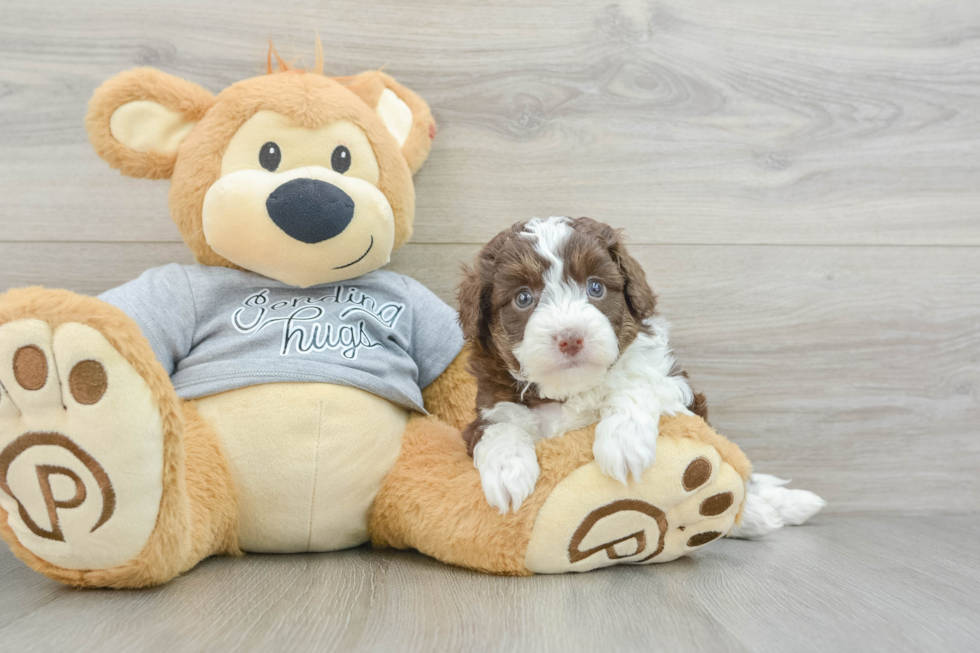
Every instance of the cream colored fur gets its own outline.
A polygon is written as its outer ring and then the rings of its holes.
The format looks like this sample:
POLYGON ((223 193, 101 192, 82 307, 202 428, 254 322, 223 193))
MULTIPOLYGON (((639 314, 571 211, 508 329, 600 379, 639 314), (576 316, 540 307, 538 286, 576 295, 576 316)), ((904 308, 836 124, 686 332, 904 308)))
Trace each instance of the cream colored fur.
POLYGON ((113 138, 126 147, 139 153, 156 152, 166 155, 175 154, 181 143, 196 123, 185 119, 181 114, 159 103, 147 100, 136 100, 122 105, 112 113, 110 120, 110 131, 113 138))
POLYGON ((49 361, 47 383, 40 391, 32 392, 21 389, 9 364, 0 366, 0 385, 7 390, 0 399, 17 409, 0 422, 0 450, 10 444, 10 437, 23 434, 68 432, 72 440, 97 461, 96 474, 107 474, 113 483, 102 492, 94 471, 68 449, 51 445, 30 447, 14 460, 5 478, 30 520, 47 532, 58 526, 62 532, 61 541, 37 535, 26 524, 11 496, 0 492, 0 504, 10 516, 8 523, 21 542, 47 561, 68 569, 83 569, 95 565, 108 568, 125 563, 141 552, 155 526, 162 493, 163 450, 163 424, 148 385, 96 329, 76 323, 65 323, 52 330, 47 323, 32 319, 11 322, 0 327, 0 361, 10 361, 13 357, 10 347, 39 343, 49 361), (92 405, 80 404, 68 389, 71 370, 82 360, 97 360, 108 373, 109 383, 104 396, 92 405), (53 521, 48 513, 37 474, 42 465, 53 465, 64 472, 46 477, 53 500, 67 502, 84 493, 84 499, 77 508, 57 510, 53 521), (101 517, 111 512, 112 518, 101 524, 101 517), (79 479, 73 483, 66 474, 73 473, 79 479))
POLYGON ((352 547, 368 541, 368 513, 385 475, 396 462, 409 412, 371 393, 350 387, 315 383, 279 383, 250 387, 196 400, 195 405, 200 414, 210 420, 223 440, 239 493, 239 544, 244 551, 261 552, 328 551, 352 547))

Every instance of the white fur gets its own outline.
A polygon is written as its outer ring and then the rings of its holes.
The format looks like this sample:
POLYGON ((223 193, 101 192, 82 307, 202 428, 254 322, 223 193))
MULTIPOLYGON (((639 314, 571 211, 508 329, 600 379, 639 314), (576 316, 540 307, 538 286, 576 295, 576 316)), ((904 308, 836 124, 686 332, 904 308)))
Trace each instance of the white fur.
POLYGON ((775 509, 757 494, 747 493, 742 511, 742 522, 733 527, 728 536, 732 538, 745 539, 755 539, 760 538, 782 528, 784 522, 775 509))
POLYGON ((757 495, 774 507, 786 524, 791 525, 800 525, 819 512, 827 504, 824 500, 813 492, 799 489, 791 489, 786 487, 791 481, 782 479, 768 474, 757 473, 753 474, 748 485, 748 492, 757 495))
POLYGON ((482 487, 489 504, 505 515, 511 507, 515 513, 533 490, 540 472, 535 450, 535 443, 538 439, 539 423, 534 413, 526 407, 512 402, 500 402, 493 407, 482 411, 483 418, 490 422, 473 451, 474 463, 480 473, 482 487))
POLYGON ((505 514, 509 506, 516 510, 533 489, 539 473, 534 446, 539 438, 556 436, 598 422, 593 450, 594 457, 603 473, 626 484, 630 473, 636 480, 654 463, 660 415, 691 414, 687 407, 693 399, 693 392, 685 378, 670 375, 675 361, 669 346, 668 322, 660 318, 653 318, 646 323, 652 330, 652 335, 640 334, 605 373, 599 372, 580 392, 567 396, 558 415, 553 403, 533 409, 511 402, 501 402, 481 413, 484 419, 491 423, 474 449, 474 458, 488 502, 505 514))
POLYGON ((652 334, 641 334, 621 353, 617 336, 606 316, 589 301, 585 288, 563 278, 564 262, 559 254, 573 232, 569 220, 562 217, 529 220, 522 236, 533 240, 536 253, 550 264, 544 275, 544 289, 526 326, 521 344, 513 351, 521 367, 517 379, 536 386, 541 397, 563 401, 560 417, 546 406, 533 411, 515 403, 503 402, 483 412, 484 419, 494 423, 486 429, 477 449, 489 438, 493 439, 482 449, 489 458, 477 463, 489 502, 504 510, 501 504, 518 496, 517 505, 526 497, 524 483, 530 479, 526 458, 539 437, 553 437, 597 422, 593 453, 601 472, 626 484, 630 475, 637 480, 655 461, 660 415, 690 412, 686 408, 693 400, 693 392, 685 378, 671 375, 675 362, 669 343, 669 324, 661 318, 652 318, 646 322, 652 334), (581 333, 585 341, 572 367, 556 345, 556 335, 570 329, 581 333), (521 466, 525 474, 505 469, 510 460, 521 466), (508 445, 522 450, 505 451, 508 445))
MULTIPOLYGON (((616 334, 605 315, 590 303, 585 288, 563 279, 564 263, 559 253, 573 232, 568 217, 529 220, 522 236, 534 240, 535 252, 550 264, 544 275, 545 287, 526 326, 522 343, 513 351, 522 369, 513 376, 522 382, 536 385, 540 396, 563 402, 559 411, 555 404, 545 404, 533 410, 513 402, 501 402, 481 413, 489 424, 473 453, 487 500, 504 514, 511 507, 516 511, 533 489, 540 472, 533 447, 541 437, 553 437, 597 422, 593 453, 601 472, 626 484, 630 474, 636 481, 655 461, 660 415, 688 414, 694 393, 685 377, 670 375, 676 363, 669 344, 669 323, 658 316, 644 322, 651 334, 641 334, 620 354, 616 334), (572 367, 556 345, 556 335, 570 329, 583 333, 584 345, 572 367)), ((747 539, 761 537, 788 524, 802 524, 826 504, 819 496, 807 491, 784 488, 788 482, 766 474, 754 474, 748 485, 742 521, 728 536, 747 539)))
POLYGON ((535 252, 550 264, 544 275, 544 289, 525 327, 523 341, 514 349, 514 354, 521 367, 517 379, 536 385, 541 397, 563 400, 589 386, 616 360, 619 353, 617 337, 607 318, 589 300, 584 288, 563 279, 564 263, 559 253, 573 232, 567 218, 553 217, 546 220, 536 219, 529 221, 522 236, 534 240, 535 252), (556 336, 564 330, 577 330, 584 336, 584 344, 574 367, 570 367, 555 343, 556 336))
POLYGON ((588 388, 568 398, 563 405, 563 419, 552 435, 583 427, 599 420, 592 452, 602 472, 626 484, 629 473, 638 481, 643 471, 654 463, 660 415, 691 414, 687 407, 693 400, 693 392, 685 377, 670 375, 676 361, 669 346, 669 324, 661 318, 652 318, 645 323, 652 331, 651 335, 641 333, 627 348, 615 363, 588 388))
POLYGON ((790 482, 767 474, 753 474, 747 486, 746 502, 743 511, 741 524, 734 526, 728 537, 743 539, 753 539, 761 537, 779 529, 784 525, 801 525, 821 510, 827 504, 822 498, 809 491, 783 487, 790 482))

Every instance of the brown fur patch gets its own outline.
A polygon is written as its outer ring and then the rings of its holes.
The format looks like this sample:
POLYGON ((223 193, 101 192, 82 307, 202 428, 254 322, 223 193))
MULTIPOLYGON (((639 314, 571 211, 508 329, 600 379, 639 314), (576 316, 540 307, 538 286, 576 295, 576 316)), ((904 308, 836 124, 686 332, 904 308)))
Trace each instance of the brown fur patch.
MULTIPOLYGON (((513 376, 521 368, 513 352, 523 339, 525 327, 544 288, 543 276, 551 265, 534 250, 534 240, 520 236, 528 223, 520 222, 499 233, 480 251, 471 267, 465 267, 457 295, 464 334, 473 347, 469 368, 477 380, 477 411, 505 401, 533 407, 551 401, 541 398, 533 384, 526 390, 513 376), (513 297, 525 288, 535 297, 535 303, 527 309, 516 307, 513 297)), ((620 351, 625 350, 646 327, 642 322, 655 314, 656 298, 639 263, 628 253, 622 239, 622 231, 585 217, 571 220, 572 233, 558 254, 564 262, 563 273, 565 280, 584 286, 591 278, 600 281, 605 288, 604 296, 589 299, 608 319, 618 339, 620 351)), ((470 454, 482 437, 486 423, 478 416, 462 432, 470 454)), ((704 395, 696 394, 690 408, 698 415, 708 416, 704 395)), ((677 374, 687 375, 677 366, 677 374)))
MULTIPOLYGON (((588 218, 579 218, 572 221, 573 233, 561 254, 565 264, 565 278, 583 286, 591 279, 599 280, 606 289, 603 298, 590 300, 607 318, 617 336, 620 352, 624 351, 635 339, 639 333, 647 331, 642 321, 654 313, 640 314, 634 308, 634 301, 630 300, 627 289, 639 284, 628 276, 642 270, 638 265, 627 267, 623 265, 624 257, 629 258, 623 246, 621 254, 616 254, 616 248, 622 247, 620 240, 621 232, 588 218)), ((655 297, 647 284, 650 305, 655 306, 655 297)))
POLYGON ((619 267, 624 279, 623 289, 630 311, 639 324, 656 313, 656 297, 647 281, 645 273, 637 260, 628 254, 622 235, 622 230, 618 230, 590 218, 583 217, 573 220, 573 227, 578 231, 591 234, 605 244, 611 256, 619 267))

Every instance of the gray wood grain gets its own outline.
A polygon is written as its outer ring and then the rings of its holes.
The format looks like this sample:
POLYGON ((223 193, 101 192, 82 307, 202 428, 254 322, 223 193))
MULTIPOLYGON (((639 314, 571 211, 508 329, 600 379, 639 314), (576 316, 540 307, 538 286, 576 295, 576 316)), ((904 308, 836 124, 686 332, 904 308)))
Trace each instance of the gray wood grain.
POLYGON ((100 82, 122 70, 148 64, 217 90, 260 71, 270 35, 286 58, 311 57, 315 30, 322 36, 329 73, 341 75, 381 66, 429 100, 441 128, 430 159, 417 178, 418 210, 415 238, 391 263, 451 302, 459 264, 506 224, 535 215, 589 215, 627 228, 672 322, 678 356, 710 399, 713 424, 740 444, 760 469, 788 477, 830 499, 828 511, 807 527, 785 530, 759 543, 720 541, 691 558, 652 568, 621 568, 580 576, 504 579, 468 573, 410 553, 366 551, 212 560, 163 588, 141 592, 73 591, 33 573, 0 545, 0 650, 582 651, 975 651, 980 649, 980 553, 977 547, 980 494, 980 3, 968 0, 619 1, 540 0, 374 2, 286 0, 20 2, 0 0, 0 289, 39 283, 94 294, 129 280, 150 266, 191 260, 166 212, 167 183, 124 179, 93 155, 82 126, 86 102, 100 82))
MULTIPOLYGON (((758 469, 790 478, 827 498, 830 511, 903 510, 980 511, 979 441, 980 335, 980 257, 973 248, 878 247, 696 246, 632 245, 631 251, 641 261, 660 296, 661 311, 674 323, 673 338, 679 360, 691 374, 695 386, 708 394, 712 424, 742 446, 758 469)), ((190 262, 184 246, 176 244, 54 244, 0 244, 0 288, 37 284, 61 287, 93 294, 136 277, 143 269, 173 261, 190 262)), ((409 245, 395 255, 391 268, 420 280, 452 305, 460 263, 473 259, 478 245, 409 245)))
POLYGON ((213 559, 163 588, 147 591, 74 591, 31 572, 4 549, 0 551, 0 648, 12 651, 209 651, 477 651, 774 651, 907 651, 968 652, 980 648, 980 572, 977 548, 963 545, 980 537, 976 515, 922 516, 882 514, 823 515, 807 526, 784 530, 759 542, 721 541, 688 558, 660 566, 615 568, 589 574, 517 579, 485 576, 442 565, 417 554, 360 549, 323 555, 249 556, 243 559, 213 559))
POLYGON ((315 29, 320 31, 330 72, 346 74, 381 65, 428 98, 442 127, 430 161, 419 176, 417 243, 480 243, 519 217, 555 214, 600 215, 631 230, 638 241, 651 243, 906 244, 980 245, 980 4, 966 0, 868 0, 843 7, 838 0, 784 3, 777 8, 765 0, 684 2, 550 0, 446 3, 435 0, 408 3, 351 1, 270 3, 259 0, 120 3, 116 0, 28 3, 4 0, 0 25, 0 149, 0 239, 19 241, 177 241, 177 233, 165 216, 165 183, 129 181, 106 169, 90 150, 82 126, 85 104, 98 83, 126 68, 150 64, 217 90, 261 70, 266 41, 273 36, 285 56, 311 62, 315 29))

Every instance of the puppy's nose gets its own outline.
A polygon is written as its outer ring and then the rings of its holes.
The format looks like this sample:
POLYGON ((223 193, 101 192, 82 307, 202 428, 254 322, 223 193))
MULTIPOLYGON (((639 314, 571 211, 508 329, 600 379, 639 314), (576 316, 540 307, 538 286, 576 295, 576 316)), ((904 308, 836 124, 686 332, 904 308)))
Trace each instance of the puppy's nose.
POLYGON ((323 181, 307 178, 298 178, 283 184, 270 194, 266 203, 268 213, 273 222, 292 238, 308 244, 315 244, 332 238, 343 232, 353 219, 355 206, 351 197, 335 185, 323 181))
POLYGON ((564 330, 555 336, 556 343, 560 351, 567 356, 574 356, 582 349, 584 342, 584 334, 578 330, 564 330))

